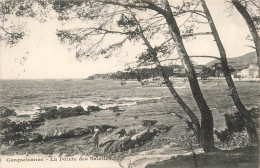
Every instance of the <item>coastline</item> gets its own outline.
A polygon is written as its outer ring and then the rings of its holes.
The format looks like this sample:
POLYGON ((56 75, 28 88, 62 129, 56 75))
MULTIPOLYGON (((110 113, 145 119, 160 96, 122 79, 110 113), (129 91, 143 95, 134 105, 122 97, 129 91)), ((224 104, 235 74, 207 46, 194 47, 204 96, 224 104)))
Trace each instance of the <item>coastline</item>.
MULTIPOLYGON (((98 81, 86 82, 81 80, 79 81, 60 81, 68 89, 64 90, 65 94, 70 87, 76 87, 80 84, 85 87, 98 87, 104 90, 98 92, 92 93, 84 88, 84 97, 80 92, 76 94, 72 92, 71 97, 78 97, 79 103, 68 101, 64 104, 53 102, 57 107, 53 109, 58 116, 45 119, 44 124, 38 126, 32 132, 36 141, 33 142, 31 138, 26 142, 20 144, 2 145, 0 150, 2 159, 3 158, 15 155, 16 159, 21 156, 29 158, 32 156, 38 155, 63 157, 67 158, 84 156, 88 157, 95 156, 110 158, 113 165, 117 166, 123 160, 122 164, 127 165, 131 161, 135 166, 153 164, 158 161, 169 160, 174 154, 179 155, 192 152, 189 145, 189 132, 185 123, 172 115, 167 111, 174 107, 174 110, 181 112, 168 94, 168 90, 163 86, 149 87, 142 87, 137 81, 129 82, 122 87, 119 81, 96 82, 98 81), (102 146, 100 152, 94 149, 92 139, 94 126, 106 126, 104 130, 100 135, 100 142, 105 138, 111 135, 113 131, 124 129, 127 132, 136 131, 132 136, 145 133, 148 128, 159 128, 163 130, 168 127, 171 127, 168 131, 158 132, 157 136, 152 136, 146 139, 145 143, 141 143, 126 150, 122 150, 115 145, 111 151, 104 154, 102 151, 104 147, 102 146), (149 125, 144 126, 142 122, 144 120, 158 121, 153 126, 149 125), (89 106, 94 106, 107 107, 96 111, 90 110, 89 106), (85 106, 83 111, 77 111, 76 105, 82 105, 82 102, 85 106), (43 135, 43 139, 36 140, 38 135, 43 135), (43 140, 47 135, 52 138, 43 140), (110 88, 116 88, 117 93, 110 88), (148 90, 151 95, 146 96, 148 90), (82 100, 85 96, 89 99, 82 100), (93 94, 98 97, 91 97, 93 94), (60 107, 63 111, 59 112, 60 107), (89 114, 84 111, 90 111, 89 114), (163 124, 167 127, 161 127, 163 124), (67 113, 72 114, 67 116, 67 113)), ((223 96, 219 89, 226 93, 223 89, 225 86, 225 82, 219 82, 219 85, 215 85, 215 81, 209 81, 210 83, 206 85, 201 85, 205 92, 208 99, 211 103, 212 110, 215 118, 215 126, 217 130, 225 128, 223 115, 227 112, 234 112, 237 110, 228 104, 224 104, 229 100, 228 94, 223 96), (222 106, 214 106, 216 100, 222 106), (213 93, 215 97, 212 97, 213 93)), ((246 98, 258 93, 254 90, 258 86, 254 83, 241 82, 238 86, 246 98), (240 88, 247 88, 243 90, 240 88)), ((191 99, 186 93, 188 89, 188 83, 178 82, 176 87, 181 94, 185 95, 187 100, 191 99)), ((30 100, 33 105, 37 96, 32 96, 30 92, 28 96, 24 95, 25 101, 30 100)), ((248 107, 256 106, 258 102, 254 99, 246 99, 248 107)), ((30 121, 32 118, 24 116, 18 117, 14 116, 10 117, 22 121, 30 121)), ((46 94, 46 96, 50 96, 50 100, 57 95, 62 97, 63 91, 62 92, 55 92, 54 96, 46 94)), ((20 100, 22 96, 13 95, 15 99, 20 100)), ((194 151, 201 150, 194 143, 194 151)), ((68 162, 73 164, 74 160, 68 161, 63 160, 62 164, 68 162)), ((60 85, 60 82, 52 82, 53 86, 60 85)), ((117 138, 113 138, 117 141, 122 141, 117 138)), ((69 99, 64 96, 65 100, 69 99)), ((120 137, 125 139, 125 136, 120 137)), ((61 89, 57 87, 58 91, 61 89)), ((95 163, 100 161, 96 160, 95 163)))

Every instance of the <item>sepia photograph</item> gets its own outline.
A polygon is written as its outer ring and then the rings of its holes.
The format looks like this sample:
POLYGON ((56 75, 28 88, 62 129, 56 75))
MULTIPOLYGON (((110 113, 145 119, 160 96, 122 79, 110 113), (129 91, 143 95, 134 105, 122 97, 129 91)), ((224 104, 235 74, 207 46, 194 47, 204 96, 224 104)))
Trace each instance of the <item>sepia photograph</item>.
POLYGON ((256 168, 260 166, 259 160, 260 116, 259 110, 260 98, 260 0, 254 0, 0 0, 0 168, 7 168, 173 168, 256 168))

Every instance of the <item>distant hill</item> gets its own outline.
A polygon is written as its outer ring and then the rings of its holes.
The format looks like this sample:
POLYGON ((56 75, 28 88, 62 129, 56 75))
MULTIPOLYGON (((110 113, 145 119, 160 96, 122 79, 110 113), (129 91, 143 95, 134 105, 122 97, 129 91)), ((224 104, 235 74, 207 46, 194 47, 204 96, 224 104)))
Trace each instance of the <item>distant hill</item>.
MULTIPOLYGON (((244 55, 237 57, 229 58, 227 59, 228 61, 229 66, 235 67, 234 68, 239 70, 247 68, 250 64, 255 64, 257 63, 257 59, 256 52, 252 52, 248 53, 244 55)), ((214 60, 206 64, 206 66, 211 66, 215 64, 215 63, 219 63, 219 61, 218 60, 214 60)))
MULTIPOLYGON (((114 73, 96 74, 90 76, 85 80, 96 80, 103 79, 107 80, 112 79, 123 79, 127 80, 132 79, 138 80, 143 79, 154 78, 152 77, 162 76, 160 71, 156 68, 148 69, 150 68, 144 68, 142 69, 136 70, 132 70, 127 72, 119 71, 114 73)), ((234 69, 239 70, 246 69, 251 64, 256 64, 257 62, 256 56, 256 52, 251 52, 244 55, 238 57, 228 58, 229 67, 230 66, 234 68, 234 69)), ((174 75, 177 76, 183 76, 183 74, 185 74, 181 65, 172 65, 170 66, 164 66, 164 68, 169 77, 174 75)), ((197 67, 195 67, 196 71, 196 72, 200 72, 203 68, 205 66, 210 67, 214 65, 216 63, 220 63, 220 61, 216 60, 214 60, 210 62, 203 66, 197 67)))

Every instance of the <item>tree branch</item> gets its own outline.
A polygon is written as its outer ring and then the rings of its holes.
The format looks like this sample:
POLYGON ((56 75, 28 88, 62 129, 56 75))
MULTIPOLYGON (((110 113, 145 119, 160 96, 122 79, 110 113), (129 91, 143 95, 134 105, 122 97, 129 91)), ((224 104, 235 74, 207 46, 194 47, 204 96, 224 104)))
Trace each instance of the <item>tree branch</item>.
POLYGON ((129 1, 125 3, 121 1, 113 0, 98 0, 98 1, 103 3, 106 4, 116 5, 125 7, 134 8, 142 8, 140 9, 145 8, 149 8, 149 5, 141 3, 139 3, 139 1, 135 3, 133 2, 134 3, 129 2, 129 1))
POLYGON ((196 33, 186 34, 182 35, 182 38, 193 36, 202 35, 212 35, 212 32, 198 32, 200 33, 196 33))
POLYGON ((170 111, 172 112, 170 113, 174 116, 176 116, 180 119, 186 123, 191 130, 194 130, 193 123, 187 119, 180 115, 175 112, 170 111))

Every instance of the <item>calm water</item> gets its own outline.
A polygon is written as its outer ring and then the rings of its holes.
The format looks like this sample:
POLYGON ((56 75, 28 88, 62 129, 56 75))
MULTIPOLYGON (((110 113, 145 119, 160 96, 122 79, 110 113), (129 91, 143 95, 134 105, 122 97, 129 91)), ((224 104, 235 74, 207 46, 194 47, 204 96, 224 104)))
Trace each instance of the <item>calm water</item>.
MULTIPOLYGON (((144 116, 152 116, 152 118, 164 120, 167 122, 176 122, 178 120, 167 117, 168 116, 162 117, 170 110, 177 112, 183 113, 181 109, 169 92, 167 87, 163 86, 162 87, 155 85, 142 87, 139 82, 131 81, 127 81, 127 85, 121 86, 120 81, 98 81, 76 80, 2 80, 0 83, 0 105, 13 109, 19 114, 32 114, 42 107, 51 106, 74 107, 80 105, 85 109, 90 105, 97 105, 103 108, 119 105, 122 108, 126 109, 126 118, 136 114, 144 116)), ((216 84, 216 82, 200 83, 202 91, 212 111, 217 124, 221 122, 223 123, 223 114, 231 110, 229 109, 234 109, 232 100, 228 94, 226 83, 223 81, 216 84)), ((256 83, 237 83, 236 85, 242 100, 247 107, 250 107, 259 105, 259 85, 256 83)), ((175 83, 176 89, 185 101, 195 113, 199 114, 191 95, 188 83, 175 83)))

